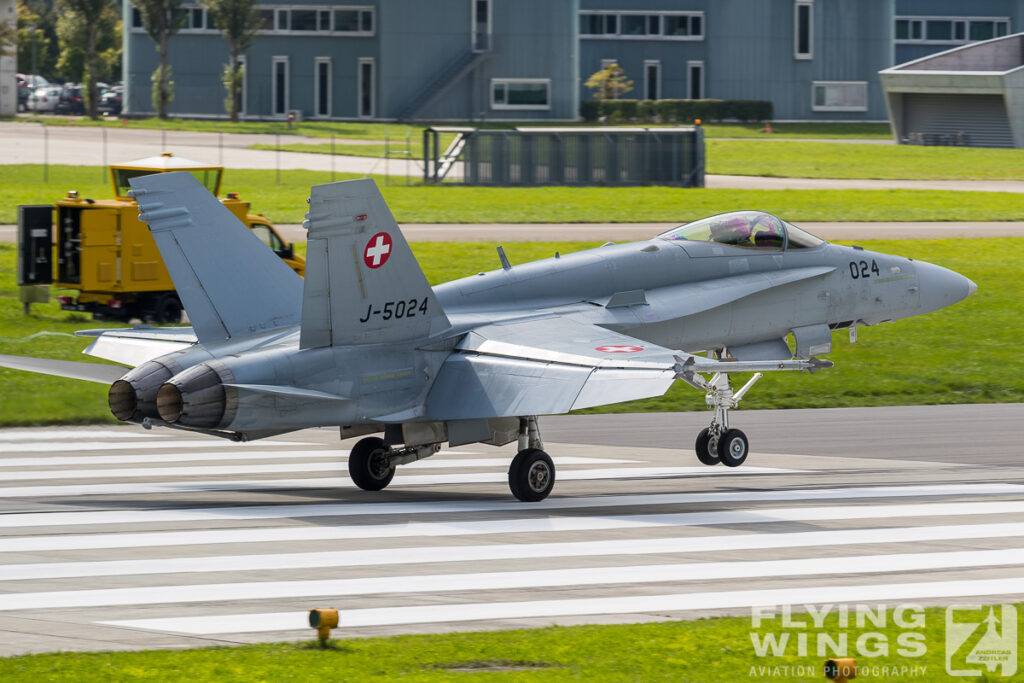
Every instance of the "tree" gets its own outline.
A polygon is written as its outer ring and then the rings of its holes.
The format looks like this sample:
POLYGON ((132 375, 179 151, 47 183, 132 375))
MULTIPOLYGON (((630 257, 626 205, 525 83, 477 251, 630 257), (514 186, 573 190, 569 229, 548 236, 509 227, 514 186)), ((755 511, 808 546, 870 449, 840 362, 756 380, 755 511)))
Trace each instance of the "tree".
POLYGON ((54 31, 54 24, 51 12, 47 12, 42 15, 35 11, 24 2, 18 2, 18 56, 17 61, 21 71, 34 74, 52 74, 54 61, 51 35, 54 31))
POLYGON ((239 55, 250 47, 261 27, 262 21, 259 13, 255 8, 255 0, 200 0, 214 25, 218 27, 229 46, 230 56, 223 79, 227 90, 226 110, 232 122, 239 121, 239 97, 241 81, 241 73, 239 55))
MULTIPOLYGON (((86 87, 92 77, 96 83, 118 76, 121 71, 121 53, 122 49, 120 16, 113 7, 107 7, 101 15, 96 27, 96 71, 93 77, 88 74, 87 43, 87 28, 76 13, 65 11, 61 13, 56 23, 56 34, 59 51, 54 71, 60 80, 82 82, 86 87)), ((87 95, 83 93, 83 99, 88 100, 87 95)))
POLYGON ((12 56, 16 52, 18 35, 15 21, 4 19, 0 21, 0 57, 12 56))
POLYGON ((170 80, 170 68, 168 64, 168 44, 170 37, 177 33, 185 25, 188 15, 181 8, 182 0, 133 0, 133 4, 139 12, 143 28, 156 45, 159 61, 159 65, 153 76, 153 105, 160 119, 167 119, 167 111, 170 103, 173 99, 173 85, 170 80))
POLYGON ((594 90, 594 99, 615 99, 632 90, 633 81, 626 78, 623 70, 617 63, 613 62, 591 75, 584 84, 587 88, 594 90))
POLYGON ((97 84, 99 72, 99 58, 98 41, 101 23, 106 12, 115 10, 113 0, 59 0, 66 12, 62 14, 62 19, 69 18, 80 26, 81 30, 72 32, 84 53, 85 67, 86 110, 90 118, 97 119, 97 84))

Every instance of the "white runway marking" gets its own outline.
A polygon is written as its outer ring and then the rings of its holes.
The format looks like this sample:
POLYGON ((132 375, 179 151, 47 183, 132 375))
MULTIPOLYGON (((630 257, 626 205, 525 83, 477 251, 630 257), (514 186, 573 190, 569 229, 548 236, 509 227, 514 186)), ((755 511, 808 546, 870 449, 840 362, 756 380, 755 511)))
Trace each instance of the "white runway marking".
MULTIPOLYGON (((272 490, 304 488, 354 488, 350 478, 326 478, 310 479, 283 479, 224 481, 184 481, 153 483, 109 484, 84 484, 80 485, 0 487, 0 498, 21 497, 56 497, 102 495, 144 495, 194 492, 272 490)), ((659 478, 701 476, 737 476, 776 473, 793 473, 799 470, 748 467, 740 468, 714 468, 702 466, 698 467, 645 467, 569 470, 557 473, 557 481, 645 478, 659 478)), ((447 485, 478 483, 507 483, 507 472, 480 473, 413 475, 398 474, 390 486, 416 486, 442 484, 447 485)))
POLYGON ((249 442, 232 442, 225 439, 167 439, 160 441, 149 441, 142 443, 74 441, 19 443, 15 446, 7 447, 12 452, 24 453, 37 452, 71 452, 143 449, 147 450, 176 448, 181 449, 221 447, 235 450, 248 448, 293 446, 297 447, 320 445, 315 443, 301 442, 261 441, 257 443, 249 442))
MULTIPOLYGON (((483 513, 513 510, 524 511, 523 503, 515 500, 503 499, 494 501, 474 501, 387 503, 361 502, 356 503, 210 507, 157 510, 132 510, 36 513, 16 513, 0 515, 0 528, 173 522, 308 518, 329 516, 472 513, 483 513)), ((942 484, 915 486, 886 486, 758 491, 617 495, 578 497, 552 497, 529 505, 528 511, 716 503, 819 501, 938 496, 1024 495, 1024 486, 1013 484, 942 484)))
MULTIPOLYGON (((214 601, 220 604, 231 601, 326 596, 331 597, 514 589, 523 588, 636 584, 744 578, 756 577, 815 576, 831 574, 865 574, 895 571, 918 571, 979 566, 1004 566, 1024 563, 1024 549, 1010 549, 776 560, 596 567, 479 573, 436 574, 363 578, 153 586, 109 589, 36 592, 0 595, 0 611, 108 606, 175 604, 214 601)), ((1018 585, 1024 590, 1024 579, 1018 585)))
POLYGON ((1024 536, 1024 523, 988 524, 885 528, 699 537, 677 537, 526 544, 499 544, 468 546, 413 547, 343 551, 126 560, 115 561, 23 564, 0 566, 0 581, 83 577, 226 572, 417 564, 565 557, 621 556, 655 554, 690 553, 781 548, 812 548, 843 545, 944 541, 979 538, 1007 538, 1024 536))
MULTIPOLYGON (((1018 578, 858 585, 839 585, 758 590, 514 602, 491 602, 464 604, 445 604, 345 610, 342 614, 342 628, 407 624, 591 615, 683 612, 699 610, 744 608, 759 605, 846 603, 998 595, 1017 595, 1024 591, 1024 580, 1018 578)), ((308 612, 281 612, 273 613, 101 621, 97 623, 115 626, 201 635, 301 630, 308 631, 308 612)))
POLYGON ((1024 501, 998 501, 992 502, 943 503, 806 507, 718 511, 671 514, 627 515, 612 517, 553 517, 478 521, 416 522, 377 525, 273 528, 38 536, 0 538, 0 552, 25 552, 109 548, 132 548, 161 546, 352 539, 461 536, 504 533, 528 533, 740 524, 750 524, 799 521, 852 520, 877 518, 957 516, 999 514, 1018 514, 1024 512, 1024 501))
POLYGON ((49 430, 38 429, 34 430, 0 430, 0 442, 59 440, 79 440, 133 438, 145 439, 162 438, 167 439, 172 437, 166 434, 157 433, 141 430, 101 430, 91 429, 83 430, 69 429, 49 430))
MULTIPOLYGON (((349 449, 325 449, 311 450, 253 451, 239 453, 225 453, 218 451, 148 454, 129 454, 102 456, 54 456, 15 458, 0 458, 0 467, 40 467, 74 465, 85 466, 159 463, 178 463, 194 461, 240 461, 244 460, 328 458, 344 463, 349 453, 349 449)), ((448 455, 461 456, 476 456, 478 452, 441 450, 435 457, 448 455)), ((636 462, 628 460, 613 460, 594 458, 594 462, 636 462)))
MULTIPOLYGON (((177 476, 208 476, 238 474, 265 474, 295 472, 344 472, 348 461, 337 460, 331 462, 266 464, 258 465, 220 465, 186 466, 163 468, 124 468, 102 469, 19 470, 2 472, 3 481, 60 480, 91 478, 135 478, 177 476)), ((508 467, 511 458, 480 458, 436 459, 432 458, 405 465, 419 469, 482 468, 508 467)), ((638 461, 569 456, 552 458, 556 465, 566 465, 624 464, 638 461)))

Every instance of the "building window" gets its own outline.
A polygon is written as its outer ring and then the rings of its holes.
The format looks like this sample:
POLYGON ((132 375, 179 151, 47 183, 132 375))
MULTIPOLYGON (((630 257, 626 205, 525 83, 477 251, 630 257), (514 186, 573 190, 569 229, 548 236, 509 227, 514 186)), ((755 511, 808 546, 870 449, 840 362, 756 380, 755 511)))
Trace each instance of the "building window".
POLYGON ((491 35, 492 31, 491 20, 491 4, 490 0, 470 0, 471 4, 472 18, 471 16, 472 28, 471 44, 473 52, 486 52, 490 50, 491 35))
POLYGON ((580 37, 585 38, 603 38, 635 40, 703 40, 704 12, 675 12, 669 11, 647 12, 623 11, 581 11, 579 15, 580 37))
POLYGON ((498 110, 550 110, 550 79, 491 79, 491 108, 498 110))
POLYGON ((358 116, 362 118, 372 118, 375 114, 375 60, 372 58, 360 58, 358 64, 358 116))
POLYGON ((286 56, 274 56, 272 59, 272 90, 273 114, 283 116, 288 114, 289 110, 289 58, 286 56))
POLYGON ((987 40, 1008 35, 1010 31, 1010 19, 1005 17, 956 17, 898 16, 895 21, 895 43, 902 44, 957 45, 977 41, 987 40))
POLYGON ((812 59, 813 55, 813 1, 796 0, 794 7, 794 58, 799 59, 812 59))
POLYGON ((265 33, 303 35, 360 36, 374 36, 374 7, 340 7, 316 5, 298 7, 257 7, 257 11, 261 18, 261 31, 265 33))
POLYGON ((331 58, 327 57, 317 57, 314 63, 314 106, 315 116, 320 117, 327 117, 331 116, 331 105, 332 101, 331 90, 331 58))
POLYGON ((644 63, 644 95, 645 99, 652 100, 660 99, 660 61, 652 60, 646 60, 644 63))
MULTIPOLYGON (((183 22, 179 32, 184 34, 205 33, 216 33, 217 29, 209 18, 205 9, 197 5, 190 4, 179 7, 175 12, 177 17, 181 18, 183 22)), ((131 32, 136 33, 145 33, 139 10, 133 6, 131 10, 131 32)))
POLYGON ((867 110, 867 82, 861 81, 853 81, 849 82, 812 82, 812 110, 816 111, 855 112, 862 112, 867 110))
POLYGON ((704 61, 687 61, 687 99, 705 99, 704 84, 704 61))

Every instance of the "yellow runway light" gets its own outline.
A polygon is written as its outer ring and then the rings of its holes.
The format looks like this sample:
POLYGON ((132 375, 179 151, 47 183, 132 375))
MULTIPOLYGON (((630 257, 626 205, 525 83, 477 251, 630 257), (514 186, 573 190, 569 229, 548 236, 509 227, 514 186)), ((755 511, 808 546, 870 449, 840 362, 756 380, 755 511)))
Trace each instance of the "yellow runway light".
POLYGON ((317 629, 318 638, 323 641, 329 638, 331 629, 337 627, 339 623, 339 614, 337 609, 331 608, 323 609, 319 608, 310 610, 309 615, 309 623, 310 627, 317 629))
POLYGON ((838 683, 845 683, 850 680, 855 679, 857 675, 857 664, 855 658, 833 658, 825 661, 824 666, 824 674, 827 679, 835 681, 838 683))

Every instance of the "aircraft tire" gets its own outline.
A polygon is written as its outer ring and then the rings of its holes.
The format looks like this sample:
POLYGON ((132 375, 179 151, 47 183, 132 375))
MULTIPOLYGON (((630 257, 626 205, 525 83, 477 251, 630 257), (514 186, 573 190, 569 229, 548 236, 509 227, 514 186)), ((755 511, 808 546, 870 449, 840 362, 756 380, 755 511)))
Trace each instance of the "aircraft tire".
POLYGON ((718 452, 720 460, 724 465, 731 467, 738 467, 744 463, 749 453, 749 445, 746 435, 741 431, 737 429, 728 429, 720 436, 718 444, 718 452))
POLYGON ((547 453, 539 449, 526 449, 519 452, 511 463, 508 473, 510 490, 517 499, 524 502, 537 502, 547 497, 553 488, 555 477, 555 467, 553 461, 547 453))
POLYGON ((719 464, 721 460, 716 452, 712 452, 710 448, 710 428, 705 428, 699 433, 695 443, 695 449, 698 460, 703 464, 709 466, 713 466, 719 464))
POLYGON ((384 489, 393 479, 395 472, 395 467, 384 468, 388 449, 382 438, 377 437, 368 437, 357 442, 350 452, 348 460, 348 470, 353 483, 361 489, 369 491, 378 491, 384 489))

